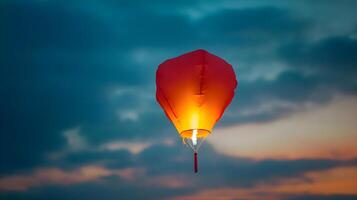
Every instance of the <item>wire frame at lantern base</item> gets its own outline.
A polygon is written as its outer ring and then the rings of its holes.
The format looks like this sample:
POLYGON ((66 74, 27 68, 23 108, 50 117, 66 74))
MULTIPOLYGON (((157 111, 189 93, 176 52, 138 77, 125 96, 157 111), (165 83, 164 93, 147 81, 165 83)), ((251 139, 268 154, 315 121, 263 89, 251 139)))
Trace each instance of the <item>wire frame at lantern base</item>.
POLYGON ((191 130, 187 130, 180 133, 181 136, 184 144, 191 148, 196 154, 203 143, 205 139, 210 133, 210 131, 203 129, 189 129, 191 130))

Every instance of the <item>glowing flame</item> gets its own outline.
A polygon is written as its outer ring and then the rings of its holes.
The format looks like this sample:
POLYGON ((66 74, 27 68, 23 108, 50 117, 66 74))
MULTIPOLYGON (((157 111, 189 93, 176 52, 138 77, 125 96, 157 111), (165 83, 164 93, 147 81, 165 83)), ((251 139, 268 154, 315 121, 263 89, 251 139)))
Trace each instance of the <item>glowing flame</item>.
POLYGON ((197 129, 193 129, 191 140, 192 138, 192 141, 193 145, 197 145, 197 129))

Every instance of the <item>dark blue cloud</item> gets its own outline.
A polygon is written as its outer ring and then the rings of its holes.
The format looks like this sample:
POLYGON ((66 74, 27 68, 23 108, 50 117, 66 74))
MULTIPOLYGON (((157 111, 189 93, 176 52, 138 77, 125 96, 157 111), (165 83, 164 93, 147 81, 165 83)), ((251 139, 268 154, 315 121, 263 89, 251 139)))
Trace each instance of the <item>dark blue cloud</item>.
POLYGON ((199 25, 203 27, 209 33, 201 33, 206 35, 215 42, 220 42, 224 41, 223 45, 230 45, 249 46, 247 47, 269 45, 279 40, 279 43, 296 38, 302 37, 304 33, 311 26, 310 22, 303 18, 294 16, 292 11, 287 9, 282 9, 274 7, 252 7, 254 8, 234 9, 220 10, 209 15, 200 20, 199 25))
POLYGON ((103 199, 112 200, 120 198, 124 200, 139 199, 148 199, 152 200, 159 199, 165 199, 169 197, 185 194, 191 190, 183 189, 174 189, 158 187, 154 186, 150 187, 139 187, 135 185, 118 180, 114 183, 110 183, 111 181, 104 182, 103 184, 96 184, 88 183, 76 185, 67 186, 53 187, 37 188, 30 192, 22 193, 14 193, 0 194, 0 197, 4 199, 15 200, 19 200, 23 199, 30 200, 44 200, 50 198, 56 200, 71 200, 81 198, 90 200, 103 199))
POLYGON ((357 88, 356 82, 357 70, 356 72, 357 60, 354 55, 357 53, 357 40, 351 38, 346 36, 340 37, 330 37, 311 43, 303 42, 306 40, 294 40, 294 42, 287 42, 278 49, 278 54, 282 61, 286 63, 289 67, 286 71, 282 72, 273 80, 260 79, 252 81, 241 81, 238 90, 238 94, 231 107, 231 112, 237 111, 238 115, 233 115, 232 119, 228 118, 224 123, 244 123, 252 121, 267 121, 276 119, 287 115, 300 109, 303 104, 310 102, 322 104, 327 102, 340 93, 350 95, 356 94, 357 88), (275 101, 289 103, 296 106, 290 107, 278 107, 262 113, 257 113, 250 115, 239 116, 239 110, 242 108, 248 108, 254 110, 255 107, 264 103, 274 102, 275 101))
MULTIPOLYGON (((324 159, 318 160, 301 159, 295 160, 265 160, 257 161, 246 158, 237 158, 231 157, 217 153, 208 143, 203 146, 199 155, 199 166, 200 164, 199 176, 194 175, 192 171, 192 153, 188 148, 184 148, 181 144, 176 144, 172 146, 162 145, 155 145, 143 150, 139 155, 131 155, 131 160, 128 161, 125 151, 100 153, 96 155, 97 159, 93 159, 93 153, 73 154, 65 158, 65 165, 69 163, 80 165, 102 163, 100 164, 114 170, 129 167, 143 168, 146 170, 145 175, 138 175, 139 179, 132 182, 115 176, 110 177, 105 177, 97 181, 76 184, 65 186, 50 186, 34 187, 24 192, 6 192, 2 194, 5 199, 39 199, 51 197, 62 199, 75 199, 79 198, 96 199, 100 196, 106 199, 115 199, 119 196, 123 199, 152 199, 173 197, 178 195, 191 194, 202 189, 213 189, 221 187, 228 187, 253 188, 257 184, 263 182, 273 184, 284 178, 295 178, 300 176, 305 173, 345 166, 354 166, 357 164, 356 160, 349 160, 345 161, 324 159), (164 185, 152 185, 149 181, 161 176, 168 176, 175 179, 179 176, 185 176, 186 186, 176 188, 172 188, 164 185), (111 162, 100 162, 103 159, 111 162), (112 165, 116 163, 120 165, 112 165)), ((75 169, 75 167, 64 166, 64 168, 71 169, 75 169)), ((57 167, 62 165, 57 163, 57 167)), ((303 181, 311 181, 307 179, 303 181)))
POLYGON ((62 159, 58 161, 54 162, 49 162, 49 166, 62 166, 68 169, 71 169, 84 165, 96 163, 105 163, 107 167, 112 168, 119 169, 127 167, 131 167, 135 165, 135 162, 134 155, 128 151, 124 150, 118 150, 120 151, 115 151, 109 152, 111 151, 102 152, 98 151, 88 152, 74 152, 67 155, 62 159))
POLYGON ((334 94, 327 91, 325 78, 314 75, 307 75, 300 71, 296 70, 288 70, 279 74, 277 78, 273 80, 260 79, 253 81, 241 81, 238 89, 237 96, 229 108, 229 112, 233 114, 225 117, 223 124, 258 122, 262 122, 271 121, 288 115, 300 109, 305 102, 312 102, 322 104, 328 102, 332 98, 334 94), (240 114, 240 110, 255 110, 259 105, 272 104, 270 109, 260 112, 252 112, 252 114, 240 114), (284 103, 288 104, 288 106, 278 106, 284 103))
MULTIPOLYGON (((236 158, 217 153, 209 144, 204 144, 199 154, 200 173, 201 177, 189 180, 199 187, 212 188, 224 185, 228 187, 240 186, 241 187, 250 187, 261 181, 273 181, 280 178, 289 177, 297 177, 306 172, 322 170, 340 166, 353 166, 357 164, 356 160, 341 161, 325 159, 309 159, 287 160, 268 160, 256 161, 246 158, 236 158)), ((155 145, 140 153, 138 157, 139 165, 148 167, 148 174, 153 175, 188 174, 192 169, 192 153, 181 145, 177 145, 168 147, 164 145, 155 145), (160 162, 157 161, 159 157, 160 162)))
POLYGON ((282 47, 280 53, 285 61, 292 67, 297 69, 310 70, 311 72, 316 74, 317 78, 325 81, 324 84, 328 87, 336 90, 355 93, 357 86, 354 80, 355 80, 357 73, 356 67, 357 63, 356 52, 357 54, 357 40, 349 37, 350 36, 341 36, 337 37, 329 37, 310 44, 303 41, 297 41, 282 47))
POLYGON ((296 195, 296 196, 289 198, 286 199, 288 200, 352 200, 357 198, 357 195, 296 195))

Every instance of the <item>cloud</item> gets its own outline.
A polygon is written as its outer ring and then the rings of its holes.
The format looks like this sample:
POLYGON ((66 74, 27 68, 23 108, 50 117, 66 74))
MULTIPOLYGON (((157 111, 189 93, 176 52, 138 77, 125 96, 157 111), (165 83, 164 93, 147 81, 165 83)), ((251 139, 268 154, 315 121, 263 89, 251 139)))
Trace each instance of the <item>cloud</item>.
POLYGON ((229 41, 237 43, 241 45, 269 45, 269 42, 276 42, 277 39, 282 40, 289 40, 289 39, 300 36, 309 26, 309 22, 301 17, 294 16, 291 10, 270 6, 264 7, 255 7, 239 9, 222 9, 207 15, 200 20, 200 23, 212 34, 222 35, 222 39, 228 39, 229 41), (281 26, 285 26, 282 30, 281 26))
POLYGON ((31 187, 38 187, 44 185, 52 184, 59 185, 65 185, 78 183, 90 181, 95 180, 102 177, 108 176, 112 174, 112 172, 106 169, 99 166, 86 166, 76 170, 67 172, 57 168, 50 168, 40 169, 36 170, 33 174, 21 176, 22 175, 11 176, 0 179, 0 190, 17 191, 23 191, 28 189, 31 187))
POLYGON ((323 104, 329 101, 333 96, 333 94, 325 94, 320 90, 324 87, 320 84, 320 80, 313 76, 305 75, 301 72, 288 70, 281 73, 273 80, 260 79, 253 81, 240 81, 240 83, 235 96, 224 117, 222 125, 242 124, 272 121, 289 115, 292 113, 302 110, 306 104, 316 103, 323 104))
MULTIPOLYGON (((195 188, 213 188, 222 185, 233 187, 233 186, 242 187, 249 187, 261 181, 272 181, 286 177, 297 177, 301 174, 306 172, 327 169, 338 166, 354 166, 355 160, 340 161, 331 159, 298 159, 294 160, 274 159, 266 159, 257 161, 253 159, 228 157, 223 154, 218 154, 209 144, 205 144, 201 149, 199 154, 200 166, 200 174, 199 178, 192 178, 188 184, 195 188)), ((138 155, 137 160, 139 166, 146 166, 148 176, 159 176, 176 174, 179 175, 189 175, 192 167, 192 153, 179 145, 170 147, 166 146, 157 145, 149 147, 138 155), (157 160, 158 156, 160 159, 160 165, 157 160)))
POLYGON ((357 64, 357 61, 354 55, 357 51, 357 40, 354 39, 347 36, 340 36, 338 37, 331 37, 325 38, 316 42, 309 43, 302 41, 298 41, 282 47, 280 54, 281 54, 283 59, 291 66, 298 69, 302 69, 311 73, 326 77, 326 79, 331 81, 324 84, 341 88, 342 89, 350 87, 354 88, 354 82, 351 80, 357 72, 354 66, 357 64), (339 79, 344 79, 343 82, 339 79))
MULTIPOLYGON (((57 149, 66 143, 60 131, 79 125, 87 134, 87 138, 90 142, 105 140, 119 134, 124 123, 118 125, 110 131, 106 129, 116 123, 112 120, 117 119, 114 109, 109 106, 106 94, 107 88, 113 85, 119 85, 123 86, 140 84, 146 81, 133 65, 127 66, 121 50, 112 48, 117 36, 113 26, 109 25, 88 13, 77 10, 70 6, 59 5, 51 2, 14 2, 1 3, 1 13, 5 14, 6 27, 1 35, 2 44, 1 49, 1 94, 2 128, 1 141, 3 142, 1 151, 6 152, 2 157, 1 173, 16 171, 17 169, 30 168, 44 162, 44 154, 57 149), (96 134, 99 132, 106 132, 107 134, 96 134)), ((135 126, 126 128, 133 130, 135 126)), ((127 138, 132 135, 126 133, 127 138)), ((142 131, 133 131, 137 133, 142 131)))
MULTIPOLYGON (((122 167, 113 167, 104 163, 100 165, 91 163, 70 169, 63 169, 56 167, 39 168, 29 173, 4 176, 0 179, 0 187, 3 192, 20 191, 27 197, 40 197, 51 191, 54 186, 58 192, 63 187, 67 188, 57 197, 63 197, 70 192, 80 191, 80 187, 95 187, 99 193, 105 188, 110 191, 117 191, 107 198, 114 199, 120 194, 124 199, 130 199, 137 195, 134 191, 156 190, 156 193, 146 193, 146 198, 151 199, 162 193, 166 198, 184 195, 193 196, 212 190, 212 199, 216 194, 216 188, 235 188, 234 191, 225 193, 227 195, 240 191, 245 195, 251 194, 258 195, 260 191, 272 191, 277 194, 286 194, 293 195, 303 190, 312 191, 307 194, 321 194, 322 189, 330 184, 348 183, 351 179, 351 187, 336 188, 327 194, 350 194, 355 183, 353 176, 343 176, 347 173, 354 174, 356 161, 352 160, 345 161, 329 160, 267 160, 257 161, 246 159, 229 157, 216 153, 206 145, 200 155, 200 176, 193 176, 191 169, 192 159, 189 152, 178 145, 173 146, 155 145, 134 156, 134 161, 130 166, 122 167), (333 180, 340 180, 340 182, 333 182, 333 180), (156 160, 159 155, 160 161, 156 160)), ((8 193, 9 197, 15 197, 17 193, 8 193)), ((117 159, 117 163, 123 161, 117 159)))
POLYGON ((352 200, 356 198, 356 195, 295 195, 295 196, 287 198, 289 200, 352 200))
POLYGON ((66 145, 61 149, 48 153, 46 157, 47 158, 46 165, 50 166, 55 165, 59 165, 68 168, 72 168, 84 164, 104 164, 112 168, 124 168, 134 164, 134 157, 151 146, 159 145, 172 146, 174 145, 173 140, 164 138, 154 141, 145 141, 115 140, 102 143, 90 143, 86 138, 86 134, 78 127, 74 127, 63 131, 63 135, 66 139, 66 145))
POLYGON ((121 121, 131 121, 133 122, 138 121, 139 117, 138 115, 139 115, 136 111, 130 110, 126 110, 128 111, 120 111, 118 112, 118 116, 121 121))
POLYGON ((258 159, 277 158, 293 159, 304 158, 309 158, 314 159, 318 158, 335 159, 349 159, 357 157, 357 143, 356 126, 357 98, 354 96, 346 96, 336 98, 325 105, 315 104, 308 104, 304 109, 298 108, 295 113, 280 119, 269 122, 241 124, 228 127, 220 127, 214 130, 213 134, 208 137, 208 141, 218 151, 225 154, 238 157, 246 157, 258 159))
POLYGON ((99 147, 100 150, 105 151, 116 151, 124 149, 128 150, 132 153, 135 154, 139 153, 149 146, 153 145, 151 143, 135 142, 134 142, 114 141, 112 142, 111 142, 101 145, 101 147, 99 147))
POLYGON ((88 148, 88 145, 86 139, 81 135, 80 134, 80 129, 78 126, 77 128, 66 130, 63 133, 67 141, 68 147, 71 150, 77 151, 78 150, 82 150, 88 148))
POLYGON ((276 78, 270 80, 261 78, 254 80, 241 80, 237 93, 236 98, 233 102, 227 117, 226 123, 247 123, 256 121, 258 122, 279 119, 304 108, 306 104, 316 103, 321 104, 325 104, 333 100, 334 97, 340 95, 355 95, 357 86, 355 79, 357 72, 355 68, 357 61, 353 55, 357 50, 357 41, 346 36, 330 37, 309 43, 304 40, 297 39, 282 45, 277 51, 281 59, 289 68, 277 74, 276 78))
POLYGON ((267 199, 271 200, 290 199, 290 197, 298 196, 302 194, 306 196, 311 195, 319 195, 327 197, 335 195, 341 195, 341 197, 350 195, 355 197, 357 196, 357 192, 355 188, 357 184, 356 177, 357 167, 348 167, 346 168, 342 167, 340 168, 335 168, 327 170, 307 173, 298 178, 291 178, 279 180, 279 181, 272 184, 260 183, 253 187, 249 188, 218 188, 216 189, 204 190, 192 195, 182 196, 171 198, 174 199, 188 199, 186 200, 195 199, 237 199, 237 197, 240 199, 261 199, 262 195, 267 199))
POLYGON ((141 168, 127 168, 115 170, 106 168, 102 166, 86 165, 79 168, 73 170, 67 171, 57 168, 42 168, 35 170, 32 174, 24 175, 17 175, 0 178, 0 191, 25 191, 30 189, 34 187, 38 187, 52 185, 68 185, 79 184, 85 182, 94 182, 109 176, 116 176, 121 178, 127 181, 134 181, 138 177, 142 175, 146 171, 141 168))

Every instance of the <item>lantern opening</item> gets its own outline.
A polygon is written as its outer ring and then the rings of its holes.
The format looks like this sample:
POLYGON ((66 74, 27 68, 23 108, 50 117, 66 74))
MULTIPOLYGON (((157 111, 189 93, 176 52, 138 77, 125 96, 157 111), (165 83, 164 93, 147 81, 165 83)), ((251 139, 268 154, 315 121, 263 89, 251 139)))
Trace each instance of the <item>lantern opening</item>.
POLYGON ((189 130, 185 130, 180 133, 181 138, 192 139, 193 133, 194 135, 194 130, 195 130, 196 136, 198 138, 204 138, 208 136, 211 132, 209 130, 203 129, 188 129, 189 130))
POLYGON ((192 133, 191 137, 182 137, 183 141, 184 144, 191 148, 194 152, 198 152, 199 149, 203 143, 206 137, 198 137, 198 132, 197 129, 195 129, 191 131, 192 133), (195 133, 196 131, 197 133, 195 133))
MULTIPOLYGON (((194 172, 197 173, 198 171, 198 151, 201 146, 203 143, 207 135, 199 135, 199 130, 201 129, 192 129, 190 134, 187 134, 187 131, 184 132, 186 132, 183 137, 182 133, 181 135, 184 143, 185 144, 191 148, 193 150, 194 154, 194 172)), ((203 131, 205 133, 209 132, 205 130, 204 130, 203 131)), ((202 132, 202 130, 200 131, 202 132)))

